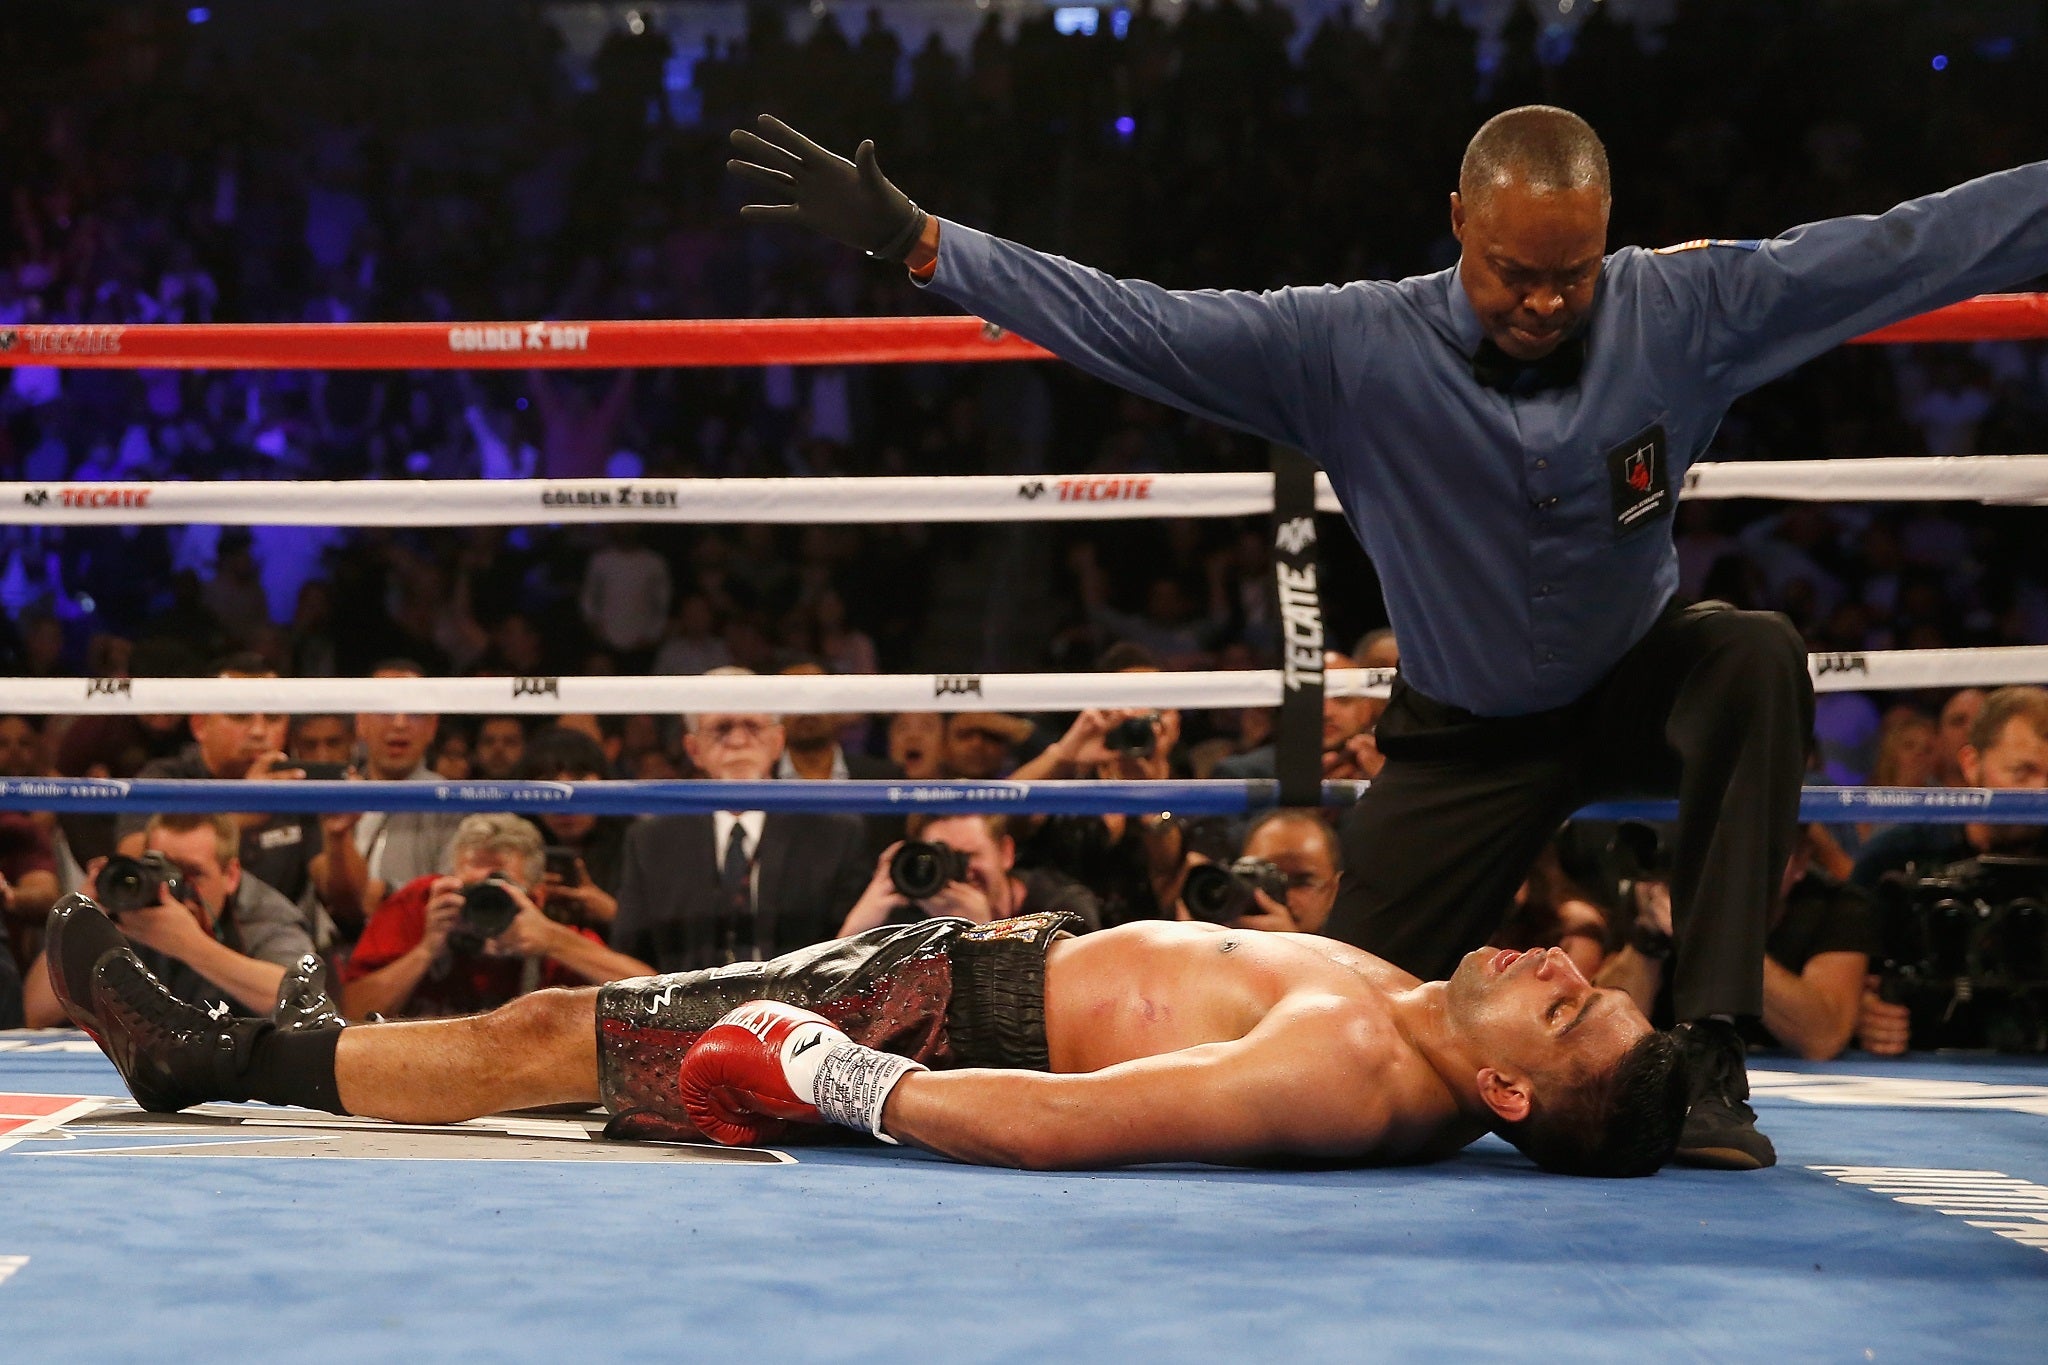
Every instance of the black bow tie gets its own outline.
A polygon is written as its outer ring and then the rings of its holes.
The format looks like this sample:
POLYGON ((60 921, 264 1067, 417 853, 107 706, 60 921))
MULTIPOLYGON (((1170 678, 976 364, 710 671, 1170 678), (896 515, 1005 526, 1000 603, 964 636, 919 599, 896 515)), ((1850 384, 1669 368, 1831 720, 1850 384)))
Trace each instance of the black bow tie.
POLYGON ((1483 340, 1470 362, 1474 379, 1482 386, 1495 389, 1514 397, 1527 396, 1546 389, 1568 387, 1577 382, 1583 369, 1586 348, 1583 334, 1566 338, 1547 355, 1535 361, 1525 362, 1508 355, 1490 339, 1483 340))

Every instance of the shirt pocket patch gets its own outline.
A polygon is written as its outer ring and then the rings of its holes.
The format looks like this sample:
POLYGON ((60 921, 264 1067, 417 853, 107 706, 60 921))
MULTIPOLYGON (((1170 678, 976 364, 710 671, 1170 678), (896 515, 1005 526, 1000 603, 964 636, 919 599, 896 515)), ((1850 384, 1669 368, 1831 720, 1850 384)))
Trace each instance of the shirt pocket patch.
POLYGON ((1669 515, 1673 504, 1669 475, 1668 443, 1663 425, 1656 422, 1609 451, 1606 457, 1612 505, 1612 534, 1617 541, 1624 538, 1669 515))

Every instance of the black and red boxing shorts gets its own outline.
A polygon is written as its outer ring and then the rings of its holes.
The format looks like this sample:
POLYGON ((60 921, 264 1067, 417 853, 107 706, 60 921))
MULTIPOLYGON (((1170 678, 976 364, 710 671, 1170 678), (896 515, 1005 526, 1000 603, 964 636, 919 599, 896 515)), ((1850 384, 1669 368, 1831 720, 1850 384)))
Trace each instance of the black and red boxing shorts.
POLYGON ((793 1004, 824 1016, 856 1042, 940 1068, 980 1067, 1045 1070, 1050 1068, 1044 1022, 1045 956, 1054 939, 1077 931, 1082 921, 1069 914, 1048 911, 979 925, 958 918, 936 918, 821 943, 766 961, 624 980, 600 987, 597 1000, 600 1094, 613 1116, 605 1135, 626 1139, 700 1140, 681 1104, 678 1087, 681 1060, 702 1033, 739 1005, 761 998, 793 1004))

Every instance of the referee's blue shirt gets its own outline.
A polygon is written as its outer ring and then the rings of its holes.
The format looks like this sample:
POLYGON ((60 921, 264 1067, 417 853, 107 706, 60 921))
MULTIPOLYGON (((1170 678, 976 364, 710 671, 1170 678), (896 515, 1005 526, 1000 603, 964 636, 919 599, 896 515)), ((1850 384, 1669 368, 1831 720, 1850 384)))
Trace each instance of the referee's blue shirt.
POLYGON ((1875 215, 1820 221, 1766 241, 1701 241, 1656 251, 1628 247, 1608 254, 1587 329, 1584 368, 1576 384, 1514 397, 1475 381, 1470 362, 1484 336, 1454 269, 1419 277, 1265 291, 1174 291, 1113 276, 945 221, 933 290, 1113 384, 1308 452, 1330 475, 1350 525, 1376 564, 1410 686, 1479 715, 1508 716, 1555 708, 1583 695, 1649 628, 1679 581, 1669 513, 1685 478, 1734 398, 1856 335, 1923 311, 2048 273, 2048 161, 1997 173, 1875 215))

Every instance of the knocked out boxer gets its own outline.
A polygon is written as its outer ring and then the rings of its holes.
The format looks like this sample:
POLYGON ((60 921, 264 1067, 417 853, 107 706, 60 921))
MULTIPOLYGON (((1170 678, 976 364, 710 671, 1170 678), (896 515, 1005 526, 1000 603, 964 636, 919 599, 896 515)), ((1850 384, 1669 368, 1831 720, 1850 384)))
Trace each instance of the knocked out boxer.
POLYGON ((876 929, 770 960, 525 996, 485 1016, 356 1026, 289 997, 278 1020, 212 1018, 164 991, 93 902, 72 896, 51 913, 48 950, 54 989, 73 1018, 100 1042, 143 1107, 168 1113, 206 1100, 258 1100, 409 1122, 451 1122, 517 1108, 601 1100, 612 1113, 609 1137, 748 1143, 781 1139, 791 1124, 836 1123, 975 1163, 1072 1169, 1142 1162, 1292 1159, 1376 1164, 1440 1159, 1493 1130, 1551 1171, 1620 1176, 1653 1172, 1673 1152, 1687 1099, 1677 1043, 1651 1028, 1622 992, 1592 989, 1561 952, 1474 951, 1447 981, 1425 983, 1364 952, 1324 938, 1155 921, 1072 938, 1059 914, 1032 915, 982 926, 951 918, 876 929))

